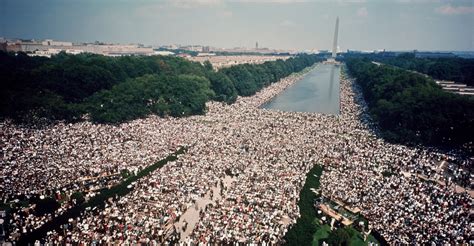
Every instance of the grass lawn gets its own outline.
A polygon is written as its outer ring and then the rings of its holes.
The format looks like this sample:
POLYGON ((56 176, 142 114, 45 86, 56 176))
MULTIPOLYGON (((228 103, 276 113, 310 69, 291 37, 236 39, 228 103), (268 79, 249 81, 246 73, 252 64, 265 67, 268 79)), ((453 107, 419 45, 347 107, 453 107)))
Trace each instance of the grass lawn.
MULTIPOLYGON (((313 236, 312 246, 317 246, 321 245, 319 241, 328 237, 330 232, 330 225, 326 224, 322 225, 318 223, 320 222, 315 221, 314 223, 315 223, 317 229, 313 236)), ((354 235, 351 239, 350 245, 353 246, 367 246, 368 242, 372 242, 376 243, 380 245, 380 243, 371 235, 369 235, 368 241, 364 242, 362 234, 353 228, 348 229, 352 231, 353 231, 354 235)))
POLYGON ((363 241, 363 237, 360 233, 351 238, 351 245, 354 246, 363 246, 368 245, 369 242, 373 242, 379 244, 380 246, 380 243, 371 235, 369 235, 367 243, 363 241))
POLYGON ((320 225, 318 222, 317 229, 313 236, 312 246, 318 246, 319 244, 319 240, 326 238, 329 236, 330 228, 330 226, 326 224, 327 225, 320 225))

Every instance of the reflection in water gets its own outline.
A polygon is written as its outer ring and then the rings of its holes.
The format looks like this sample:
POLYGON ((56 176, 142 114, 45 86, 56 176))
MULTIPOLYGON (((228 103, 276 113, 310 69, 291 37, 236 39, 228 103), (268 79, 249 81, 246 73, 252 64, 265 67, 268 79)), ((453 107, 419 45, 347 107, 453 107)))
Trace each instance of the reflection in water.
POLYGON ((329 82, 330 80, 330 85, 328 94, 329 96, 329 100, 332 100, 333 88, 334 84, 334 80, 335 66, 331 66, 330 78, 329 82))
POLYGON ((340 68, 341 67, 329 64, 320 64, 314 69, 305 76, 305 77, 276 96, 271 100, 262 106, 263 108, 294 112, 315 112, 329 114, 339 114, 339 80, 340 68))

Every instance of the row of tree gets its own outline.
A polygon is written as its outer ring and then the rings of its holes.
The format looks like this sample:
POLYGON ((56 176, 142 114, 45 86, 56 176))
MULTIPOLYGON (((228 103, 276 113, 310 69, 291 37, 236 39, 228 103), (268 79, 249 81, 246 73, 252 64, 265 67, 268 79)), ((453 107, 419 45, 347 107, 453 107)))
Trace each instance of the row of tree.
POLYGON ((115 123, 122 122, 144 117, 150 114, 154 114, 162 116, 169 115, 177 117, 204 113, 206 101, 215 94, 210 88, 210 82, 204 77, 193 75, 163 76, 153 75, 145 75, 116 85, 109 90, 103 90, 93 95, 86 100, 86 112, 89 112, 92 120, 99 123, 115 123))
POLYGON ((378 66, 374 64, 367 58, 351 58, 346 60, 347 67, 352 75, 362 87, 364 96, 369 106, 369 112, 380 127, 382 135, 390 140, 407 143, 422 143, 431 145, 451 147, 468 146, 472 147, 474 123, 474 97, 463 96, 443 91, 432 79, 403 69, 384 65, 378 66))
POLYGON ((228 77, 232 83, 238 95, 243 96, 251 96, 264 87, 279 80, 284 77, 288 76, 292 73, 300 71, 309 66, 313 65, 315 62, 322 61, 321 57, 313 55, 300 55, 295 58, 291 58, 284 61, 280 60, 270 62, 266 62, 262 64, 243 64, 223 69, 219 71, 224 76, 228 77))
POLYGON ((301 215, 284 236, 285 244, 289 246, 312 245, 313 240, 313 236, 316 232, 318 228, 315 223, 317 216, 316 210, 314 206, 315 202, 320 196, 316 194, 311 189, 318 189, 320 185, 320 178, 322 174, 323 170, 322 166, 316 164, 306 175, 306 179, 303 187, 300 192, 298 204, 300 215, 301 215))
POLYGON ((93 121, 101 123, 117 123, 131 120, 151 114, 181 116, 204 113, 207 100, 215 100, 230 103, 234 102, 238 95, 245 96, 252 95, 265 86, 321 60, 319 56, 301 55, 284 61, 280 60, 257 65, 246 64, 215 71, 208 62, 203 65, 177 57, 156 56, 150 57, 135 56, 119 57, 108 57, 91 54, 70 55, 61 53, 50 58, 30 57, 23 53, 0 53, 0 117, 20 120, 43 119, 75 121, 83 119, 83 116, 89 116, 93 121))
POLYGON ((369 55, 369 58, 375 61, 381 62, 385 64, 396 66, 405 69, 419 72, 435 78, 433 79, 454 81, 467 84, 467 85, 474 86, 474 59, 468 59, 457 57, 424 58, 416 58, 415 53, 404 53, 395 57, 376 54, 369 55))

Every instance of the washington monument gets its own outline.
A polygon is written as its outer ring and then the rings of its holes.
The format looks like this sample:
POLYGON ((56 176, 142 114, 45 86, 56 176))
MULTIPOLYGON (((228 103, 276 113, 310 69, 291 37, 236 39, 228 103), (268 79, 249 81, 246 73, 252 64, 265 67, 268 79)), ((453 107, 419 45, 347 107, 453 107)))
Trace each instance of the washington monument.
POLYGON ((339 65, 339 62, 336 61, 337 53, 337 45, 338 37, 339 21, 339 17, 337 17, 336 20, 336 22, 334 36, 333 44, 332 53, 331 57, 328 58, 325 62, 325 63, 330 64, 339 65))
POLYGON ((337 46, 338 34, 339 18, 340 17, 337 17, 336 22, 334 36, 333 46, 332 53, 332 58, 335 59, 337 55, 337 46))

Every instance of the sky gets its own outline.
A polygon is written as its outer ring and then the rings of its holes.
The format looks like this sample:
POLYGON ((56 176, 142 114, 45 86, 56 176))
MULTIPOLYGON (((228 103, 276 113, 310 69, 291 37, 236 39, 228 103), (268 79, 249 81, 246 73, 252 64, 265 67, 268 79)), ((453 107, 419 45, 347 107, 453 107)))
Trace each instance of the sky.
POLYGON ((399 50, 453 50, 474 51, 474 0, 160 0, 156 1, 146 0, 0 0, 0 38, 48 39, 77 42, 92 42, 97 41, 117 43, 140 43, 148 45, 181 44, 207 45, 224 48, 241 47, 254 47, 257 41, 261 47, 298 50, 313 49, 331 49, 336 17, 340 17, 339 36, 339 46, 341 50, 372 50, 376 49, 399 50))

